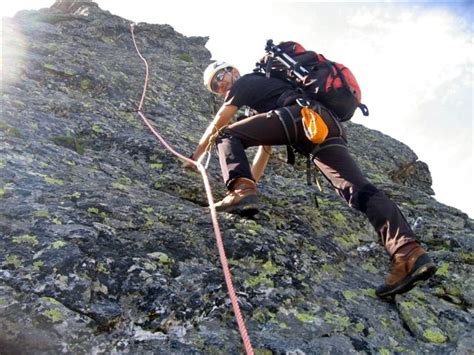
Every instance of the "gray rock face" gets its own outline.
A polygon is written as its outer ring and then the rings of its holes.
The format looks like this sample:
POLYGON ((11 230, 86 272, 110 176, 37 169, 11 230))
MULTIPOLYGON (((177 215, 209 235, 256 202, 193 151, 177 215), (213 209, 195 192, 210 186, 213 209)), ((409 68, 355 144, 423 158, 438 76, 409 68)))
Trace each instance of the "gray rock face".
MULTIPOLYGON (((218 353, 239 354, 243 349, 224 284, 203 186, 198 174, 187 170, 157 142, 135 113, 143 87, 144 67, 133 48, 128 21, 113 15, 89 1, 58 1, 51 9, 23 12, 3 21, 2 117, 0 124, 0 348, 1 354, 111 353, 208 354, 218 353)), ((323 193, 318 193, 319 209, 312 203, 313 189, 306 186, 303 160, 294 168, 280 163, 284 149, 277 152, 259 189, 266 206, 255 221, 224 214, 219 216, 233 277, 252 342, 257 354, 440 353, 468 353, 473 350, 472 307, 474 300, 473 266, 473 221, 460 211, 433 200, 429 169, 408 147, 383 134, 349 122, 348 128, 352 151, 367 176, 397 203, 440 267, 435 278, 389 304, 376 298, 373 289, 382 282, 390 262, 364 215, 350 209, 323 183, 323 193)), ((135 30, 139 47, 149 63, 151 75, 145 111, 159 131, 180 153, 191 153, 219 103, 203 88, 200 77, 211 56, 204 46, 208 38, 182 36, 167 25, 139 24, 135 30)), ((208 170, 216 200, 225 194, 217 161, 214 157, 208 170)))

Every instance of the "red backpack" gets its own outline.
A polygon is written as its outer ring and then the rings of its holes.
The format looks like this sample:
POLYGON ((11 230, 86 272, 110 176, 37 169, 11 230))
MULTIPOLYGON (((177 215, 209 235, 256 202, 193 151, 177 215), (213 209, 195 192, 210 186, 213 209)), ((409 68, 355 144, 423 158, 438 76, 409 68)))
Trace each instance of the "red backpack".
MULTIPOLYGON (((308 51, 298 43, 290 41, 282 42, 278 45, 274 45, 272 40, 269 40, 265 49, 267 53, 257 64, 254 72, 262 73, 269 77, 275 77, 291 82, 295 88, 295 94, 289 97, 290 101, 299 97, 316 100, 332 112, 341 121, 347 121, 352 117, 356 109, 360 108, 365 117, 369 114, 367 107, 361 103, 361 90, 354 75, 348 68, 341 64, 327 60, 324 56, 313 51, 308 51)), ((287 96, 284 104, 288 104, 287 96)))

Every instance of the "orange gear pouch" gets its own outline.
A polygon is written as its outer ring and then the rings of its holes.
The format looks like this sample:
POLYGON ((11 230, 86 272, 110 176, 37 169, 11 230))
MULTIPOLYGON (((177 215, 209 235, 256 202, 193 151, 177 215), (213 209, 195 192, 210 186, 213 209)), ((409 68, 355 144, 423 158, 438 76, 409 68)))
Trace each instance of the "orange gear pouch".
POLYGON ((301 110, 303 125, 305 133, 308 139, 315 144, 319 144, 323 143, 327 136, 329 131, 327 125, 319 114, 309 107, 303 107, 301 110))

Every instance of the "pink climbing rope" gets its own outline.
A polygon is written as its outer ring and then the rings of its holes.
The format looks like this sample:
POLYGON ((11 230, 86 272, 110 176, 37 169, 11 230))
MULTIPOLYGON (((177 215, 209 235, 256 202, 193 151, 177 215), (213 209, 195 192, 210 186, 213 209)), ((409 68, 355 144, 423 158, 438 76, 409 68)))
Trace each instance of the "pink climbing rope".
POLYGON ((195 161, 184 156, 173 149, 154 128, 145 116, 143 112, 143 107, 148 83, 149 73, 148 64, 146 60, 141 54, 136 44, 134 32, 135 24, 133 23, 130 25, 131 29, 132 39, 138 56, 142 59, 145 64, 145 81, 142 95, 138 109, 138 113, 150 130, 170 152, 179 158, 196 166, 202 176, 209 204, 213 226, 222 267, 226 284, 236 320, 247 355, 253 355, 254 353, 251 343, 240 309, 237 296, 233 284, 224 247, 223 240, 217 218, 217 213, 214 204, 212 192, 208 177, 205 168, 200 161, 195 161))

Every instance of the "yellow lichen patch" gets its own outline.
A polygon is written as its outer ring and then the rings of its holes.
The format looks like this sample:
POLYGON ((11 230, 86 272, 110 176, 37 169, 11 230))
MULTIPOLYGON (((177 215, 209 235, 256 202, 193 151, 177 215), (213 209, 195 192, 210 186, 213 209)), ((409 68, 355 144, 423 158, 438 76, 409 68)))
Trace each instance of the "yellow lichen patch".
POLYGON ((55 309, 48 309, 44 311, 43 310, 43 315, 47 317, 51 322, 56 323, 61 322, 63 319, 63 315, 59 310, 55 309))
POLYGON ((50 248, 54 249, 58 249, 63 247, 67 244, 64 241, 60 240, 53 242, 50 247, 50 248))
POLYGON ((162 252, 153 252, 153 253, 146 254, 153 259, 157 260, 158 262, 162 264, 166 264, 170 263, 170 259, 168 255, 162 252))
POLYGON ((377 273, 378 271, 376 267, 370 262, 367 262, 363 264, 362 263, 361 268, 364 270, 368 271, 372 273, 377 273))
POLYGON ((343 295, 346 300, 353 300, 357 297, 357 293, 351 290, 345 290, 344 292, 343 290, 343 295))
POLYGON ((43 176, 44 179, 46 183, 53 185, 60 185, 60 186, 64 185, 64 181, 60 179, 58 179, 48 176, 43 176))
POLYGON ((423 333, 423 335, 427 341, 434 343, 440 343, 438 344, 444 343, 447 341, 447 337, 440 329, 436 328, 427 328, 423 333))
POLYGON ((5 263, 6 265, 10 265, 16 268, 21 267, 22 265, 22 261, 15 255, 10 255, 6 258, 5 263))
POLYGON ((449 263, 447 262, 443 262, 436 272, 436 275, 443 276, 448 276, 449 270, 449 263))
POLYGON ((38 240, 37 240, 36 236, 27 234, 19 236, 17 236, 13 237, 12 240, 14 243, 21 244, 28 244, 34 246, 38 244, 38 240))
POLYGON ((129 187, 125 185, 118 182, 115 182, 111 184, 112 186, 113 187, 120 190, 125 191, 129 189, 129 187))

